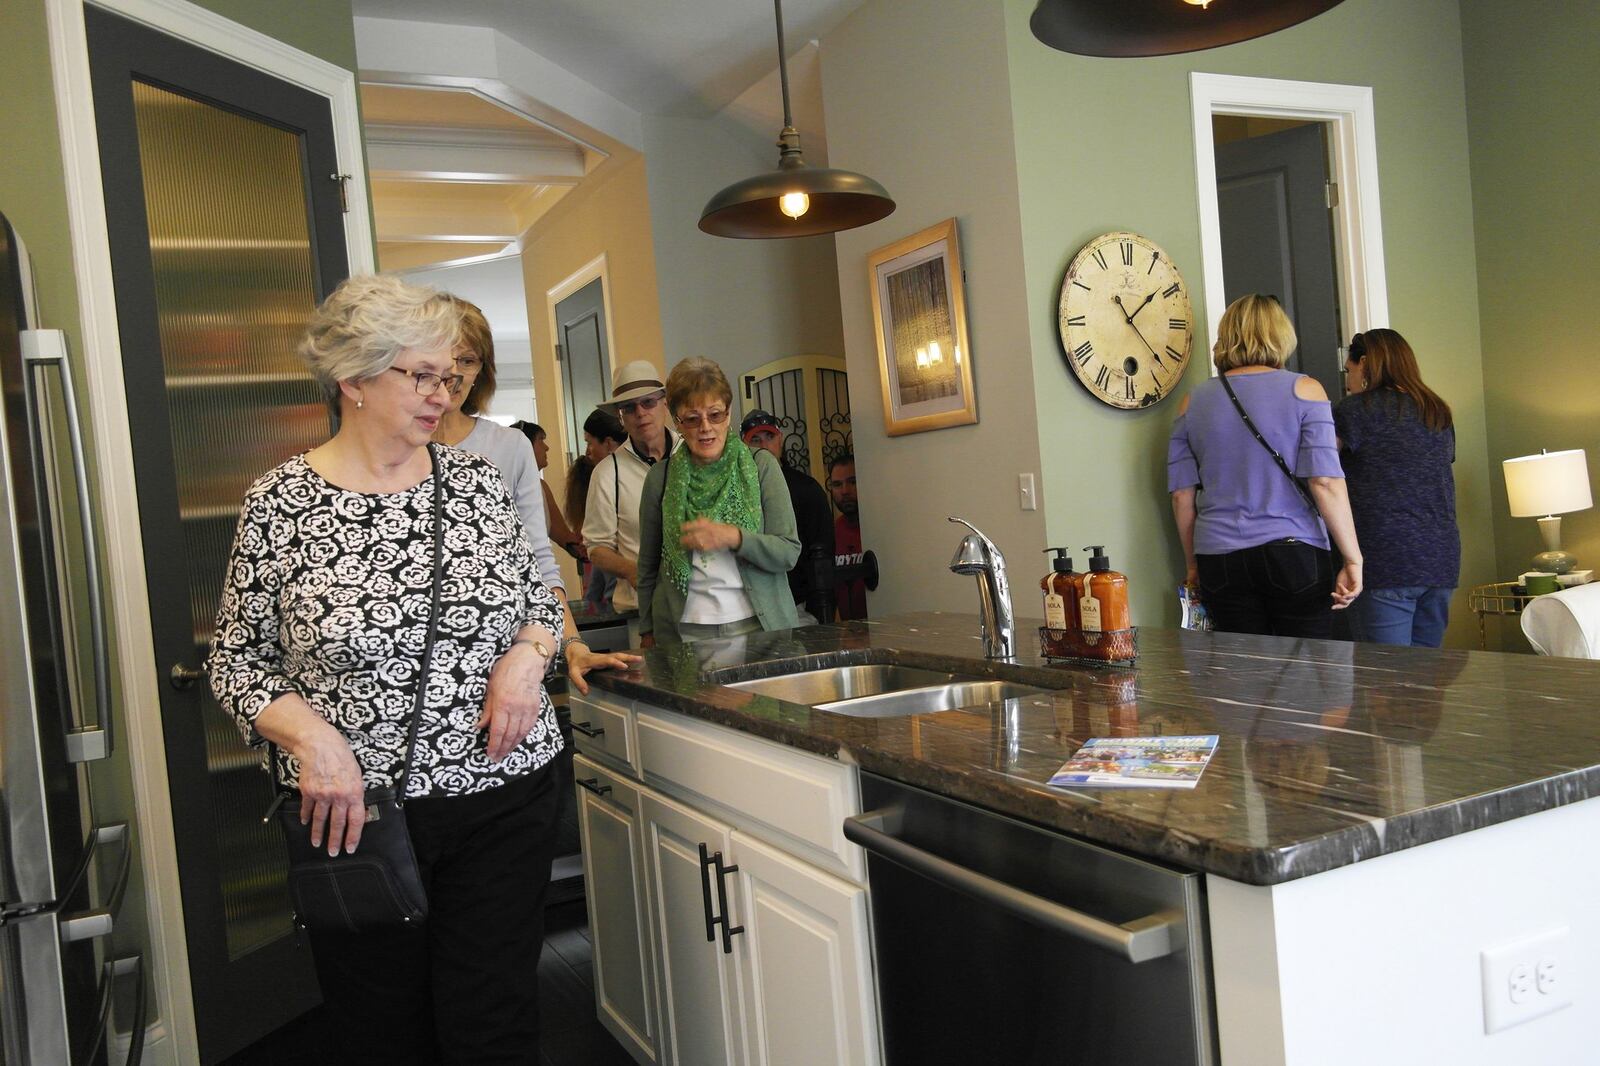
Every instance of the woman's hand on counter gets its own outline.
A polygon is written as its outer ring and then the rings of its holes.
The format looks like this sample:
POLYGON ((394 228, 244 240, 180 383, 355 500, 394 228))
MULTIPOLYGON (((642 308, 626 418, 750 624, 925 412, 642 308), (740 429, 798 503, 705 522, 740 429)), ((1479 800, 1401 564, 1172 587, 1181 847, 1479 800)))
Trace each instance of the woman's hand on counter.
POLYGON ((642 660, 639 655, 623 652, 594 652, 585 644, 577 642, 568 642, 566 651, 567 677, 580 694, 588 694, 589 688, 585 676, 590 670, 605 669, 628 669, 642 660))

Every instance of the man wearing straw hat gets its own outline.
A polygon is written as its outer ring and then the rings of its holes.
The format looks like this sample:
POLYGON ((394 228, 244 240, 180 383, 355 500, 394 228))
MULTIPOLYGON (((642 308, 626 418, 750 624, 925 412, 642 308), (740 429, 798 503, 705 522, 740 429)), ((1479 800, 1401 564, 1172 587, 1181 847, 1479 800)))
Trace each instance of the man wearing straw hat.
POLYGON ((641 490, 650 467, 667 456, 677 442, 666 426, 668 412, 665 400, 665 385, 658 368, 646 360, 628 362, 614 374, 611 400, 599 406, 617 415, 628 435, 628 441, 596 464, 590 481, 582 534, 592 562, 617 579, 612 598, 612 609, 632 619, 639 610, 636 589, 639 542, 639 515, 641 490))

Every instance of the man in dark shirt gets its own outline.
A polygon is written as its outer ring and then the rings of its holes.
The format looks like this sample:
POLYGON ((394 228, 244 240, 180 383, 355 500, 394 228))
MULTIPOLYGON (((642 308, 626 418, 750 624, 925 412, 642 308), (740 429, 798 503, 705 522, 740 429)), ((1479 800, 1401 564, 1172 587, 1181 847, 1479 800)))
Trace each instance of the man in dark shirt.
MULTIPOLYGON (((863 556, 858 510, 855 463, 853 454, 847 453, 835 458, 829 465, 827 488, 834 504, 840 513, 834 525, 835 563, 840 567, 861 564, 863 556)), ((835 584, 839 620, 867 619, 865 579, 857 578, 835 584)))
POLYGON ((801 612, 801 625, 818 621, 809 609, 815 579, 824 588, 831 586, 834 554, 834 527, 831 521, 827 496, 813 478, 791 466, 785 460, 782 448, 783 432, 776 418, 766 411, 755 409, 746 416, 740 426, 741 439, 751 448, 766 450, 779 460, 791 497, 802 552, 788 576, 792 594, 801 612))

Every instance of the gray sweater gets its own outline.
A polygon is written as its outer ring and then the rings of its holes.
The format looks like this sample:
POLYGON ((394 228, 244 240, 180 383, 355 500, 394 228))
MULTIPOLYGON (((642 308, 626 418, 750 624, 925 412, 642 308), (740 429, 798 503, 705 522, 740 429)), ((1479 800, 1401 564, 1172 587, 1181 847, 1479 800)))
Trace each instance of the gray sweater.
POLYGON ((456 447, 487 458, 498 468, 513 498, 534 555, 538 577, 548 588, 566 590, 550 542, 540 477, 531 443, 522 432, 498 424, 486 418, 478 417, 468 435, 456 447))

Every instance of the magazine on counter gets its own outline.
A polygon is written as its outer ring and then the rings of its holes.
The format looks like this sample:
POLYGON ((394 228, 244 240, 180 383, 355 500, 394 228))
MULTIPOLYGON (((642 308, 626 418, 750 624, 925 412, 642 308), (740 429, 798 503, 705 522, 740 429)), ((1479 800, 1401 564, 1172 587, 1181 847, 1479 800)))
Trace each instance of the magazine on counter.
POLYGON ((1181 736, 1091 738, 1049 780, 1048 784, 1059 787, 1115 787, 1194 788, 1212 757, 1219 739, 1217 735, 1181 736))

